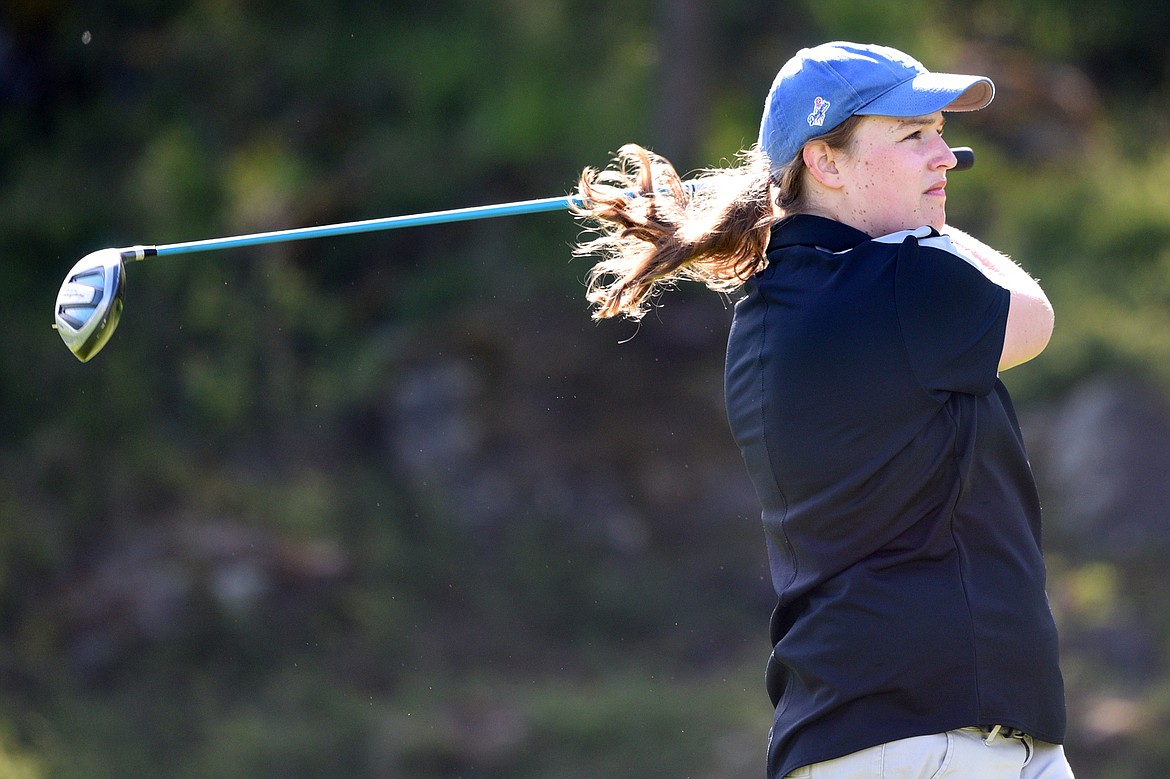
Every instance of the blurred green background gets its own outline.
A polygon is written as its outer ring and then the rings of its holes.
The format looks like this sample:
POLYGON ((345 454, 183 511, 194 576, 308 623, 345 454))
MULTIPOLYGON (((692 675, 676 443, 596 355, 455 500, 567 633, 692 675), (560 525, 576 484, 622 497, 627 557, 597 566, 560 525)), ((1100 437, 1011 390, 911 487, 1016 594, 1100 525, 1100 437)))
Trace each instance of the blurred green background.
POLYGON ((160 259, 128 268, 127 309, 115 338, 90 364, 77 363, 51 328, 51 305, 66 270, 96 248, 177 241, 566 194, 584 165, 603 166, 622 143, 642 142, 688 170, 725 163, 754 139, 760 106, 775 71, 797 47, 837 38, 882 42, 909 50, 933 69, 990 74, 1000 90, 989 111, 951 117, 948 139, 978 149, 976 169, 951 178, 950 220, 1013 255, 1042 280, 1057 307, 1058 332, 1043 357, 1004 376, 1016 396, 1045 502, 1051 600, 1062 630, 1071 722, 1068 751, 1080 779, 1170 776, 1170 352, 1170 6, 1132 0, 802 0, 795 2, 664 0, 260 1, 6 0, 0 12, 0 323, 0 776, 27 779, 317 777, 702 778, 761 777, 770 710, 761 684, 771 597, 756 504, 722 414, 722 355, 731 301, 684 285, 640 325, 590 322, 582 288, 588 264, 568 258, 579 229, 567 214, 548 214, 160 259))

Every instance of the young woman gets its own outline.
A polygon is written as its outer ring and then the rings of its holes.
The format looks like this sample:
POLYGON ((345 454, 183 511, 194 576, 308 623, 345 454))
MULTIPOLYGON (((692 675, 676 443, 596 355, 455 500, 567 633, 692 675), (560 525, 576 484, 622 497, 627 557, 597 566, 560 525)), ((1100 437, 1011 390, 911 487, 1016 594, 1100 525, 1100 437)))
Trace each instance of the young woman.
POLYGON ((768 749, 769 778, 917 777, 1065 779, 1072 776, 1063 752, 1065 717, 1055 624, 1046 599, 1038 497, 1011 401, 997 374, 1040 354, 1053 331, 1053 310, 1039 285, 1008 258, 945 223, 947 173, 957 162, 943 138, 944 112, 982 109, 995 93, 989 78, 929 72, 906 54, 886 47, 837 42, 802 50, 781 69, 766 100, 757 147, 744 153, 741 166, 706 173, 692 191, 665 160, 639 147, 625 147, 613 168, 582 174, 579 216, 598 233, 576 253, 602 256, 592 272, 589 293, 597 317, 641 317, 660 288, 686 277, 721 291, 740 290, 727 347, 726 398, 729 421, 761 502, 772 578, 777 594, 765 684, 776 708, 768 749))

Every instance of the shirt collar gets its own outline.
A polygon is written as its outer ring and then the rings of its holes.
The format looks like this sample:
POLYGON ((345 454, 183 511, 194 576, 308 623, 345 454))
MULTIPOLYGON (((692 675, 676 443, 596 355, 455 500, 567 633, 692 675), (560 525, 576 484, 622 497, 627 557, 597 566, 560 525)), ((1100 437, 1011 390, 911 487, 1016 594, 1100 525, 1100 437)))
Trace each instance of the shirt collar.
POLYGON ((806 214, 797 214, 780 219, 772 228, 768 252, 792 246, 814 246, 833 252, 849 250, 866 241, 871 240, 871 236, 857 229, 828 218, 806 214))
POLYGON ((921 239, 940 236, 940 232, 927 225, 911 230, 902 230, 882 237, 874 238, 855 228, 825 217, 806 214, 797 214, 781 219, 773 225, 767 253, 794 246, 809 246, 832 253, 848 251, 867 241, 873 240, 883 243, 900 243, 911 236, 921 239))

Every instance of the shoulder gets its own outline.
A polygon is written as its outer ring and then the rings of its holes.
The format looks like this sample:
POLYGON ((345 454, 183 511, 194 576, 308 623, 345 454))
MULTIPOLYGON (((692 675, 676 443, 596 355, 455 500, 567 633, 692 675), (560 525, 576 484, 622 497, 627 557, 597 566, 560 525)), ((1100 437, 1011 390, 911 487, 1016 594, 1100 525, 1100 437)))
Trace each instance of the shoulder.
POLYGON ((904 230, 875 238, 871 240, 877 244, 902 246, 909 239, 913 239, 913 243, 919 248, 947 253, 973 266, 978 267, 975 259, 954 243, 948 235, 944 234, 929 226, 924 226, 911 230, 904 230))
POLYGON ((946 235, 927 225, 913 230, 901 231, 872 239, 872 244, 887 247, 897 247, 896 255, 899 267, 899 277, 910 276, 920 284, 929 285, 934 280, 949 279, 958 283, 997 287, 988 277, 978 260, 969 252, 946 235))

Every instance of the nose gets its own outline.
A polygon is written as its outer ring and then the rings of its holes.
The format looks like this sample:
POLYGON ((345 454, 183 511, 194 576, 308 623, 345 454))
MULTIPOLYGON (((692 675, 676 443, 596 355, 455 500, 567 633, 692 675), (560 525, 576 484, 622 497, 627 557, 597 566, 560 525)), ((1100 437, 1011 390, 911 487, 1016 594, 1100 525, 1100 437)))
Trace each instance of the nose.
POLYGON ((955 152, 942 139, 939 135, 939 148, 938 153, 937 166, 947 170, 955 169, 959 164, 959 159, 955 152))

